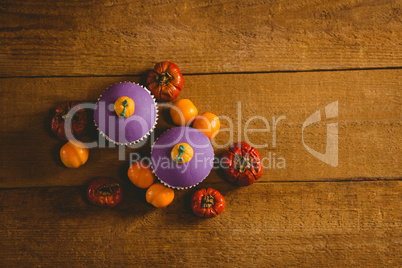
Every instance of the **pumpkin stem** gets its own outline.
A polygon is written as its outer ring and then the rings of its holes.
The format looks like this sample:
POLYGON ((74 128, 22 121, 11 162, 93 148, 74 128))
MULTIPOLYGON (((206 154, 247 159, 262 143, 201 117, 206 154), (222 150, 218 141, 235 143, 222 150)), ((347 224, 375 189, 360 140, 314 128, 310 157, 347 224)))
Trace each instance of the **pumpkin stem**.
POLYGON ((214 197, 211 195, 206 195, 202 197, 201 203, 201 207, 204 208, 208 208, 214 205, 214 197))
POLYGON ((122 103, 123 107, 124 107, 123 112, 119 115, 121 118, 125 118, 125 115, 128 102, 126 98, 122 103))
POLYGON ((184 145, 180 145, 178 150, 179 154, 176 161, 178 162, 182 162, 184 161, 183 157, 182 157, 185 151, 185 147, 184 145))
POLYGON ((238 169, 240 173, 242 173, 249 169, 250 169, 251 165, 250 160, 248 157, 243 157, 239 155, 236 155, 235 158, 235 165, 236 169, 238 169))
POLYGON ((61 117, 62 117, 62 119, 66 120, 69 116, 68 117, 68 112, 64 113, 61 117))
POLYGON ((104 196, 110 196, 112 194, 113 190, 113 188, 120 186, 116 183, 112 183, 114 184, 106 184, 100 187, 96 190, 99 195, 104 196))
POLYGON ((160 85, 161 84, 163 85, 169 83, 172 78, 170 74, 168 73, 162 73, 160 74, 159 74, 157 78, 160 85))

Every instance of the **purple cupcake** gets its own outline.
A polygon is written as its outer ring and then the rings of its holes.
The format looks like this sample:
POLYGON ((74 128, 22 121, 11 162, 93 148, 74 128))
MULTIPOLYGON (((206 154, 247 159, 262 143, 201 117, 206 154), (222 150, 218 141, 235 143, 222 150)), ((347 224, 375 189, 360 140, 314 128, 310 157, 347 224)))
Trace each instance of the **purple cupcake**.
POLYGON ((157 120, 157 104, 154 98, 146 88, 131 82, 123 82, 111 86, 103 92, 98 101, 94 110, 94 120, 98 130, 106 139, 120 145, 128 145, 140 142, 148 136, 154 130, 157 120))
POLYGON ((207 136, 198 130, 190 127, 177 127, 169 130, 162 134, 154 144, 151 153, 151 161, 154 174, 160 179, 162 183, 169 187, 179 189, 191 188, 204 180, 209 174, 213 166, 214 152, 211 143, 207 136))

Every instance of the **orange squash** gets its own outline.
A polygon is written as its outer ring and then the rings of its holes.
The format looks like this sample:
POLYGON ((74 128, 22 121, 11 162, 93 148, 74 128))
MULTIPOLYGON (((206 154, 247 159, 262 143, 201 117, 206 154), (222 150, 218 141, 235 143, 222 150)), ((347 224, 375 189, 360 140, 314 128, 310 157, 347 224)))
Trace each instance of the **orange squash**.
POLYGON ((146 198, 147 202, 151 204, 157 208, 160 208, 168 206, 173 200, 174 198, 174 190, 168 187, 167 187, 160 183, 156 183, 149 187, 146 193, 146 198))
POLYGON ((214 114, 207 112, 196 117, 193 124, 193 128, 197 129, 202 132, 210 139, 214 138, 218 133, 220 128, 220 121, 218 117, 214 114))
POLYGON ((154 176, 151 171, 151 169, 148 164, 142 161, 139 161, 134 163, 129 167, 128 172, 128 176, 131 182, 135 185, 140 188, 145 189, 151 186, 154 182, 154 176))
POLYGON ((194 104, 188 99, 179 99, 173 103, 173 105, 170 109, 170 114, 174 124, 178 125, 185 126, 192 122, 194 118, 198 115, 198 111, 194 104))
POLYGON ((61 160, 66 167, 71 168, 77 168, 81 166, 87 162, 89 154, 89 151, 87 147, 82 143, 78 141, 74 141, 70 140, 61 148, 60 152, 60 156, 61 160))

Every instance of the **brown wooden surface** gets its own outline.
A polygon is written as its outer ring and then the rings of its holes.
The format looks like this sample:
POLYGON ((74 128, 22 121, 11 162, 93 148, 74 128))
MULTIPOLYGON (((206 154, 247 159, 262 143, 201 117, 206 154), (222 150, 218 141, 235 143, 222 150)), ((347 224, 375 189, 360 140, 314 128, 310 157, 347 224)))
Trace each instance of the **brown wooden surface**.
POLYGON ((227 204, 225 211, 215 219, 205 220, 200 219, 190 213, 187 203, 192 190, 178 191, 174 202, 164 209, 151 208, 143 202, 143 192, 130 189, 126 202, 115 210, 107 210, 90 206, 83 197, 84 187, 28 189, 0 191, 2 227, 0 233, 0 238, 3 248, 0 261, 3 267, 21 264, 32 266, 39 264, 48 266, 70 266, 111 266, 144 265, 215 267, 251 266, 302 266, 341 267, 357 265, 364 267, 399 267, 400 263, 402 212, 394 206, 402 201, 402 182, 375 182, 280 183, 259 183, 250 187, 240 189, 221 183, 213 186, 222 190, 227 204))
MULTIPOLYGON (((286 161, 286 169, 273 167, 266 169, 260 181, 305 181, 359 179, 359 177, 393 179, 401 175, 400 134, 402 130, 401 114, 402 70, 375 70, 367 71, 294 73, 290 74, 242 74, 197 76, 185 76, 187 90, 182 91, 181 97, 191 99, 201 112, 208 111, 230 118, 233 123, 233 140, 238 140, 238 120, 241 116, 241 141, 245 139, 244 127, 248 119, 256 115, 265 117, 269 120, 271 132, 265 133, 249 133, 248 138, 256 145, 268 143, 269 147, 260 149, 262 157, 269 157, 269 153, 275 153, 277 159, 282 156, 286 161), (339 100, 339 153, 340 163, 336 169, 318 160, 308 153, 301 143, 301 126, 305 119, 317 109, 323 109, 326 103, 339 100), (272 115, 277 118, 283 114, 287 118, 277 123, 276 148, 273 148, 272 137, 273 130, 272 115), (241 115, 237 111, 241 101, 241 115), (224 105, 219 100, 225 99, 224 105)), ((5 114, 9 111, 18 111, 15 116, 5 116, 0 118, 0 124, 4 126, 0 131, 1 143, 0 166, 3 171, 0 175, 0 187, 7 188, 45 186, 64 186, 81 185, 93 176, 102 175, 114 176, 126 168, 128 161, 119 161, 117 148, 94 149, 87 164, 79 169, 72 170, 64 168, 58 157, 60 148, 64 143, 57 140, 49 132, 49 111, 60 102, 66 99, 77 99, 94 102, 108 85, 125 80, 140 82, 140 77, 106 78, 20 78, 2 79, 2 96, 0 104, 5 114), (9 100, 18 95, 18 104, 9 100)), ((305 129, 306 143, 317 150, 325 151, 326 133, 325 120, 323 122, 305 129)), ((220 155, 230 145, 224 146, 230 139, 229 131, 222 131, 214 141, 216 155, 220 155)), ((171 126, 168 114, 161 113, 155 137, 171 126)), ((223 181, 218 171, 213 171, 207 181, 213 182, 223 181)), ((144 156, 149 156, 151 139, 138 151, 144 156)), ((249 127, 264 129, 266 125, 260 120, 255 120, 249 127)), ((229 120, 222 120, 222 128, 230 128, 229 120)), ((129 152, 136 151, 130 149, 124 156, 129 160, 129 152)))
POLYGON ((175 61, 185 73, 249 72, 294 70, 401 67, 402 54, 401 43, 401 2, 397 0, 343 0, 339 1, 325 0, 314 1, 292 0, 266 1, 159 1, 53 1, 24 1, 6 0, 0 4, 1 43, 0 50, 0 76, 99 75, 125 75, 140 74, 162 59, 175 61))
MULTIPOLYGON (((235 1, 27 1, 0 1, 0 267, 134 267, 138 266, 219 267, 402 267, 401 153, 402 85, 402 7, 400 1, 321 0, 235 1), (151 138, 140 148, 126 148, 126 161, 119 160, 117 148, 91 148, 89 161, 78 169, 68 169, 62 166, 57 154, 63 143, 54 138, 49 131, 50 111, 60 102, 75 99, 92 102, 111 84, 123 81, 143 82, 145 72, 162 60, 175 61, 184 73, 184 88, 179 98, 190 98, 201 112, 209 111, 233 120, 234 140, 238 139, 238 125, 242 130, 240 139, 245 141, 244 126, 250 117, 258 115, 269 119, 271 132, 249 134, 250 141, 257 144, 268 142, 269 147, 259 151, 266 158, 270 152, 286 159, 286 169, 267 168, 259 181, 252 186, 240 188, 227 184, 219 170, 213 170, 208 178, 197 187, 213 187, 225 195, 226 209, 215 219, 203 220, 194 216, 189 207, 189 199, 195 189, 177 191, 173 204, 163 209, 156 209, 146 204, 143 190, 135 189, 126 176, 129 152, 137 152, 144 156, 149 155, 151 138), (332 168, 310 155, 302 145, 301 126, 309 115, 333 101, 339 101, 339 117, 327 121, 339 123, 339 165, 332 168), (111 210, 97 208, 86 201, 85 186, 96 176, 109 176, 122 180, 126 195, 121 205, 111 210), (272 143, 272 116, 287 118, 278 123, 276 148, 272 143), (237 111, 239 101, 242 109, 241 120, 237 111)), ((325 152, 326 120, 305 129, 306 143, 318 151, 325 152)), ((172 126, 167 111, 162 109, 155 137, 172 126)), ((218 157, 228 146, 219 147, 230 139, 228 132, 222 131, 213 142, 218 157)), ((249 128, 264 128, 262 121, 254 121, 249 128)), ((222 119, 222 129, 229 126, 229 121, 222 119)))

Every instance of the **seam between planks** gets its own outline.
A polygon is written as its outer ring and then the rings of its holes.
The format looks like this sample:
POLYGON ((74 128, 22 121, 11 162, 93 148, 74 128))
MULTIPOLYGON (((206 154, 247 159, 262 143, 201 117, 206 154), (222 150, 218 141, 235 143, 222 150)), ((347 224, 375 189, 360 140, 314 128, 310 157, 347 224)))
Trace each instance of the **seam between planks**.
MULTIPOLYGON (((385 182, 402 181, 402 177, 376 177, 362 178, 358 177, 356 178, 350 178, 337 180, 335 179, 322 180, 292 181, 263 181, 259 182, 259 181, 255 182, 256 185, 263 184, 281 184, 314 183, 336 183, 353 182, 357 183, 364 182, 385 182)), ((49 186, 22 187, 0 188, 0 191, 15 190, 38 189, 62 188, 66 187, 69 188, 74 188, 85 187, 88 185, 75 185, 65 186, 61 185, 49 186)), ((210 185, 222 184, 226 182, 223 181, 221 182, 215 182, 207 183, 210 185)), ((230 182, 226 184, 231 185, 230 182)))
MULTIPOLYGON (((401 70, 402 66, 395 67, 384 67, 362 68, 356 68, 334 69, 322 69, 300 70, 280 70, 266 71, 244 72, 231 72, 209 73, 183 73, 183 75, 188 76, 216 75, 247 74, 260 74, 283 73, 299 73, 322 72, 335 72, 358 71, 383 70, 401 70)), ((144 74, 129 74, 115 75, 111 74, 103 75, 87 74, 89 75, 64 75, 42 76, 0 76, 0 79, 23 78, 76 78, 97 77, 142 77, 144 74)))

